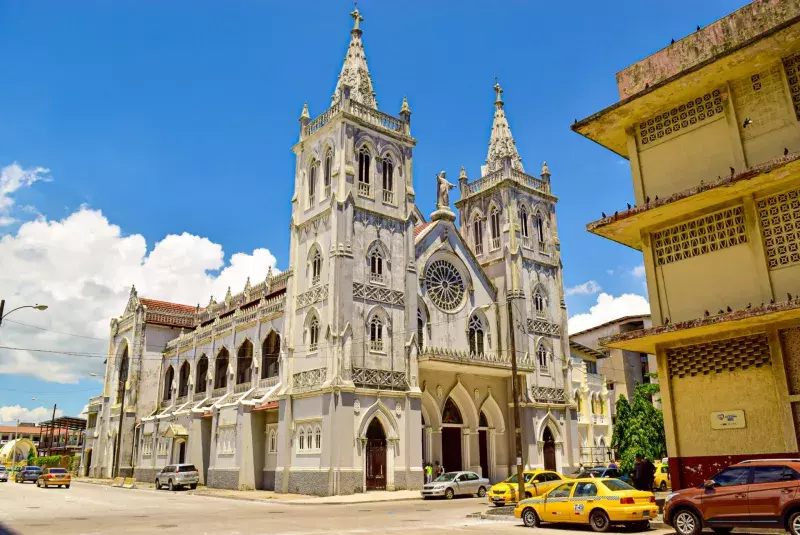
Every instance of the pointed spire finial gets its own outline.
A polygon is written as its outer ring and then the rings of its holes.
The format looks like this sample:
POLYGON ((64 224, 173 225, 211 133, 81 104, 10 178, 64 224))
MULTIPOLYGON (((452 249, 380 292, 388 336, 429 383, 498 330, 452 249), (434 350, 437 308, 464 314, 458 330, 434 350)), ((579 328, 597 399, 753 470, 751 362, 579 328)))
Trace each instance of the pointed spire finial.
POLYGON ((357 2, 354 2, 354 11, 349 14, 354 20, 354 26, 351 32, 361 32, 359 24, 364 20, 359 11, 357 7, 357 2))
POLYGON ((461 166, 459 177, 459 182, 467 182, 468 179, 466 171, 464 166, 461 166))
POLYGON ((350 99, 373 109, 377 109, 377 102, 367 64, 363 43, 361 37, 363 32, 360 28, 360 23, 364 20, 357 7, 350 14, 354 21, 354 26, 351 32, 351 39, 332 99, 331 106, 342 98, 342 92, 346 86, 350 91, 350 99))
POLYGON ((542 177, 546 177, 545 176, 549 177, 550 173, 549 168, 546 161, 543 161, 541 172, 542 177))
POLYGON ((481 168, 483 173, 490 173, 503 168, 503 160, 510 160, 510 164, 513 169, 524 172, 522 161, 515 144, 504 110, 504 103, 502 99, 503 90, 497 81, 493 88, 496 94, 495 109, 485 169, 481 168))
POLYGON ((301 115, 299 119, 301 122, 305 119, 309 119, 310 121, 310 116, 309 112, 308 103, 306 102, 305 101, 302 111, 301 115))
POLYGON ((268 269, 266 278, 267 278, 268 281, 271 277, 272 279, 272 266, 269 266, 268 269))
POLYGON ((406 96, 404 96, 400 112, 402 114, 406 113, 407 114, 411 114, 411 111, 409 106, 408 101, 406 96))
POLYGON ((251 288, 250 277, 248 276, 244 287, 245 291, 249 290, 251 288))
POLYGON ((500 85, 498 80, 496 76, 495 79, 495 84, 493 87, 496 93, 496 96, 495 105, 502 105, 503 103, 502 96, 503 90, 500 85))

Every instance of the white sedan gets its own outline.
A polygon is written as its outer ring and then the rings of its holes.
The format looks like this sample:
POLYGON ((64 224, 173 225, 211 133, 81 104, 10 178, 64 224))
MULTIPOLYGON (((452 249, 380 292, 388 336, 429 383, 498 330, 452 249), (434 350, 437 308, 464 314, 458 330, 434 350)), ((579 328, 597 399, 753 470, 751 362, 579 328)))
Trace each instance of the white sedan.
POLYGON ((443 497, 447 499, 451 499, 457 495, 476 495, 481 498, 485 497, 487 492, 491 485, 488 479, 484 478, 473 472, 463 471, 458 472, 447 472, 441 475, 432 482, 423 486, 421 493, 424 499, 431 497, 443 497))

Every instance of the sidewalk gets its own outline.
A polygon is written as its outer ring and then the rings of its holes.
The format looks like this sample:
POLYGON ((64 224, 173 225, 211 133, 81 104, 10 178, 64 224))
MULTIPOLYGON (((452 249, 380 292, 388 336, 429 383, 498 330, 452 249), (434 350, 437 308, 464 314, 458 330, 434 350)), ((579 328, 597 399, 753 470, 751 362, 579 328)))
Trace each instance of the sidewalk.
MULTIPOLYGON (((248 501, 256 501, 294 505, 338 505, 360 503, 369 503, 414 500, 421 499, 420 492, 415 490, 387 491, 374 491, 349 495, 329 496, 322 497, 298 494, 287 494, 261 490, 234 490, 211 488, 200 486, 194 490, 185 490, 177 491, 185 494, 248 501)), ((108 479, 84 478, 74 478, 73 482, 101 485, 110 485, 112 480, 108 479)), ((136 489, 155 489, 153 483, 136 481, 136 489)))

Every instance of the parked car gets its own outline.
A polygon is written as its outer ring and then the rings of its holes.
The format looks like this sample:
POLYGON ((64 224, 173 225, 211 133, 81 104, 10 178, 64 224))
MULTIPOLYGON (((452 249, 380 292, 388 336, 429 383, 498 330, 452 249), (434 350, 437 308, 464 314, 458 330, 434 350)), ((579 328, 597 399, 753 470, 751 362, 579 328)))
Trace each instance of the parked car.
POLYGON ((699 486, 680 490, 669 494, 665 501, 663 517, 665 523, 674 528, 679 535, 698 535, 704 527, 712 528, 717 534, 726 534, 735 528, 776 528, 788 530, 794 535, 800 535, 800 459, 772 459, 766 460, 744 461, 726 468, 699 486))
POLYGON ((20 483, 29 482, 36 483, 37 480, 42 471, 41 467, 31 466, 26 466, 15 473, 14 479, 16 483, 20 483))
POLYGON ((656 464, 656 471, 654 483, 654 488, 661 491, 665 491, 669 488, 671 488, 671 481, 668 466, 664 464, 656 464))
POLYGON ((630 485, 632 480, 629 474, 624 474, 621 469, 615 468, 603 467, 588 468, 575 475, 574 479, 595 477, 596 478, 612 478, 619 479, 630 485))
POLYGON ((0 481, 5 482, 7 482, 9 478, 9 472, 5 466, 0 465, 0 481))
MULTIPOLYGON (((541 495, 549 491, 555 486, 568 478, 557 472, 542 470, 527 470, 523 472, 524 483, 524 498, 529 498, 541 495)), ((517 474, 516 473, 505 480, 492 486, 488 494, 489 502, 499 506, 517 502, 518 482, 517 474)))
POLYGON ((545 495, 521 501, 514 509, 515 518, 521 518, 527 527, 537 527, 543 522, 588 524, 595 532, 607 532, 613 524, 627 524, 643 530, 649 528, 649 520, 659 513, 653 492, 636 490, 625 482, 614 478, 594 478, 590 477, 564 482, 545 495))
POLYGON ((195 490, 199 482, 199 474, 196 468, 193 464, 176 464, 164 467, 161 471, 156 474, 155 483, 156 489, 161 489, 165 484, 170 491, 187 486, 195 490))
POLYGON ((483 478, 474 472, 460 471, 458 472, 446 472, 435 479, 432 483, 424 485, 421 491, 424 500, 430 497, 443 497, 450 499, 457 495, 476 495, 482 498, 486 496, 487 491, 490 487, 489 479, 483 478))
POLYGON ((64 468, 45 468, 41 473, 37 479, 36 482, 37 487, 46 488, 53 486, 70 488, 71 480, 71 474, 64 468))

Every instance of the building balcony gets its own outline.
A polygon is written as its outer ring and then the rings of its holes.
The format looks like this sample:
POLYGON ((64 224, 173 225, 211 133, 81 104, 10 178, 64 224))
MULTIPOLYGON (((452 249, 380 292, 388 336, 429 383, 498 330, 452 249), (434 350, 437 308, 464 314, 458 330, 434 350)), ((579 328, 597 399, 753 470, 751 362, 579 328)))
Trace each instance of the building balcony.
POLYGON ((258 381, 258 387, 264 389, 273 387, 277 385, 280 379, 278 375, 273 377, 263 378, 258 381))
POLYGON ((593 414, 592 417, 592 423, 595 425, 607 425, 608 421, 608 417, 606 415, 602 414, 593 414))
POLYGON ((475 252, 476 256, 479 256, 483 254, 483 245, 482 243, 479 243, 475 244, 475 252))
POLYGON ((490 241, 490 251, 494 251, 499 249, 500 247, 500 238, 498 237, 496 238, 491 238, 490 241))
POLYGON ((181 396, 177 398, 176 397, 175 404, 179 406, 185 404, 188 400, 189 399, 188 396, 184 395, 186 396, 181 396))
POLYGON ((371 183, 363 182, 358 182, 358 195, 364 197, 372 199, 373 197, 373 191, 371 183))
POLYGON ((394 192, 389 190, 383 190, 383 202, 387 204, 394 204, 394 192))
POLYGON ((496 187, 507 184, 520 188, 530 193, 534 193, 545 197, 549 200, 557 199, 551 194, 549 182, 546 181, 509 167, 497 170, 482 177, 471 183, 461 183, 461 198, 455 203, 457 208, 461 208, 466 200, 471 197, 483 194, 496 187))
POLYGON ((192 400, 195 401, 199 401, 206 398, 207 394, 206 394, 205 390, 203 391, 199 391, 195 392, 192 396, 192 400))
POLYGON ((605 379, 603 375, 595 374, 591 373, 587 373, 586 375, 588 387, 592 390, 597 391, 602 390, 605 384, 605 379))
POLYGON ((330 184, 326 184, 324 187, 324 195, 323 199, 327 199, 330 198, 331 194, 331 186, 330 184))
POLYGON ((370 273, 370 282, 380 284, 382 285, 385 284, 385 276, 381 273, 370 273))
POLYGON ((252 382, 248 381, 249 382, 240 383, 235 385, 234 388, 234 393, 238 393, 237 394, 246 392, 252 388, 252 382))
POLYGON ((533 241, 531 237, 529 236, 522 236, 522 246, 527 249, 532 249, 533 247, 533 241))
POLYGON ((624 333, 600 339, 599 343, 605 347, 643 353, 656 354, 658 346, 677 345, 685 344, 692 340, 713 336, 725 338, 756 332, 763 332, 769 326, 776 323, 788 323, 800 320, 800 297, 793 300, 759 306, 727 313, 624 333))
POLYGON ((366 368, 352 367, 352 380, 355 386, 361 388, 369 388, 381 390, 406 390, 408 386, 406 373, 397 371, 372 369, 366 368))
POLYGON ((223 396, 227 393, 227 387, 220 387, 222 388, 217 388, 213 390, 212 391, 212 398, 217 399, 215 398, 219 398, 223 396))
MULTIPOLYGON (((451 371, 455 372, 462 371, 469 371, 463 366, 481 366, 481 374, 508 377, 511 373, 511 359, 506 351, 499 354, 495 351, 488 351, 479 354, 447 348, 425 347, 418 358, 420 369, 451 371)), ((517 363, 519 373, 525 373, 534 371, 534 365, 530 359, 520 356, 517 363)))
POLYGON ((369 342, 369 347, 370 351, 374 352, 383 353, 385 350, 384 345, 384 341, 381 339, 376 339, 378 340, 373 340, 369 342))
POLYGON ((721 178, 709 177, 708 181, 684 190, 662 199, 653 199, 649 202, 587 224, 586 228, 590 232, 638 250, 643 250, 642 233, 647 234, 646 229, 678 220, 689 213, 703 213, 741 198, 749 196, 766 189, 777 190, 800 181, 800 153, 794 153, 786 156, 779 157, 750 169, 721 178))
POLYGON ((577 416, 577 423, 580 425, 588 425, 589 423, 589 419, 586 415, 582 413, 578 413, 577 416))

